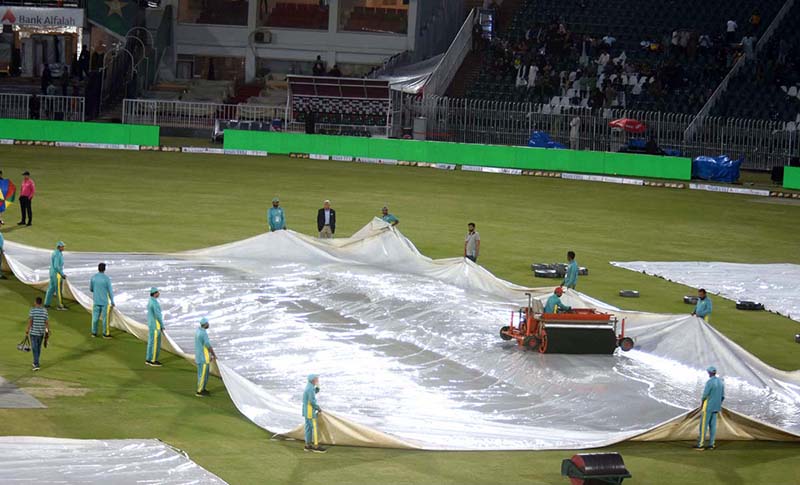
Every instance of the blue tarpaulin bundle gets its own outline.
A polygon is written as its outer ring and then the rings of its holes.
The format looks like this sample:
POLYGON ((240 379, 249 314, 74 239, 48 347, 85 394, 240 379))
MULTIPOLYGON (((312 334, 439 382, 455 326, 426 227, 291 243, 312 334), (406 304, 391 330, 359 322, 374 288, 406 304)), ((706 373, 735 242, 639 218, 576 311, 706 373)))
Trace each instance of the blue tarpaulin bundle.
POLYGON ((559 149, 565 149, 566 147, 558 142, 552 141, 547 133, 543 131, 533 131, 528 142, 528 147, 550 148, 559 149))
POLYGON ((736 182, 740 176, 740 168, 742 160, 731 160, 726 154, 715 157, 699 156, 692 161, 692 178, 713 181, 732 183, 736 182))

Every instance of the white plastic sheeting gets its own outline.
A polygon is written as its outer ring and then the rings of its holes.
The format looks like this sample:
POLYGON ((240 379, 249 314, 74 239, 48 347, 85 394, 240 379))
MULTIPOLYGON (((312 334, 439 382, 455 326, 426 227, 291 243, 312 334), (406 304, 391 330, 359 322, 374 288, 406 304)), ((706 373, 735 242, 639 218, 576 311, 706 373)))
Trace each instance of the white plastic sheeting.
MULTIPOLYGON (((716 365, 726 380, 728 408, 794 435, 800 435, 800 373, 779 371, 761 362, 699 319, 686 315, 666 315, 619 311, 574 291, 568 291, 563 300, 574 306, 601 306, 626 319, 626 332, 636 340, 636 350, 614 355, 540 355, 500 340, 497 330, 508 323, 510 312, 526 302, 525 290, 545 299, 553 289, 527 290, 502 280, 463 258, 432 260, 424 256, 399 231, 376 219, 350 238, 326 241, 285 230, 209 249, 172 254, 65 253, 69 287, 83 305, 89 307, 88 280, 103 260, 115 285, 117 311, 143 322, 150 286, 161 287, 166 331, 177 350, 191 355, 196 324, 203 315, 211 319, 209 333, 228 392, 242 413, 267 430, 298 437, 297 427, 302 423, 300 400, 307 373, 320 373, 322 392, 317 396, 335 432, 323 434, 336 443, 439 449, 553 449, 603 446, 639 435, 689 412, 698 405, 708 364, 716 365)), ((50 251, 6 243, 7 256, 16 275, 34 286, 46 280, 50 251)))
POLYGON ((755 301, 763 304, 767 310, 786 316, 796 321, 800 321, 800 264, 749 264, 718 262, 657 262, 635 261, 633 262, 611 262, 614 266, 659 277, 681 284, 697 288, 703 288, 712 293, 734 300, 742 300, 755 301))
POLYGON ((36 437, 0 437, 0 482, 5 485, 18 484, 107 484, 124 485, 145 484, 158 485, 225 484, 225 482, 192 461, 183 453, 158 440, 85 440, 36 437))

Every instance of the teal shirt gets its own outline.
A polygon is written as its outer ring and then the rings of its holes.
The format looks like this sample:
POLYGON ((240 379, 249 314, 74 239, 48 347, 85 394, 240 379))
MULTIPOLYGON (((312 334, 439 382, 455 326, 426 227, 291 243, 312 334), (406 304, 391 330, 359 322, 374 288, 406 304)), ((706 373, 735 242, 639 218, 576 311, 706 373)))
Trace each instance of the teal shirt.
POLYGON ((308 382, 304 391, 303 396, 302 414, 307 419, 312 419, 316 418, 319 410, 320 409, 317 403, 315 386, 310 382, 308 382))
POLYGON ((0 234, 0 251, 4 250, 3 249, 4 242, 4 238, 1 232, 0 234))
POLYGON ((548 299, 544 307, 544 313, 557 313, 557 310, 571 310, 571 307, 563 304, 561 301, 559 296, 553 293, 548 299))
POLYGON ((707 412, 720 412, 724 398, 724 382, 716 376, 710 377, 705 386, 702 397, 702 401, 707 401, 707 412))
POLYGON ((104 273, 98 272, 90 279, 90 290, 93 294, 93 301, 94 305, 98 305, 105 306, 109 304, 114 305, 114 297, 110 278, 104 273))
POLYGON ((153 330, 158 326, 159 330, 163 330, 164 327, 163 322, 163 317, 161 308, 160 304, 157 299, 151 296, 148 305, 147 310, 148 326, 151 332, 153 330))
POLYGON ((195 339, 195 357, 196 363, 200 365, 205 364, 209 364, 211 361, 211 357, 208 350, 211 346, 206 329, 201 327, 196 330, 195 339))
POLYGON ((694 312, 699 318, 704 318, 712 313, 712 303, 709 297, 707 295, 705 299, 698 299, 694 312))
POLYGON ((275 231, 279 230, 286 229, 286 223, 285 214, 283 208, 279 207, 270 207, 267 213, 267 217, 269 226, 271 231, 275 231))
POLYGON ((576 287, 578 276, 578 267, 577 263, 573 260, 568 264, 567 269, 566 275, 562 283, 562 286, 566 286, 568 288, 575 289, 576 287))
POLYGON ((399 223, 399 219, 397 218, 392 214, 388 214, 381 217, 383 221, 393 225, 396 223, 399 223))
POLYGON ((56 248, 51 255, 50 274, 50 278, 56 278, 57 275, 61 275, 62 278, 64 278, 63 268, 64 264, 63 259, 63 253, 56 248))

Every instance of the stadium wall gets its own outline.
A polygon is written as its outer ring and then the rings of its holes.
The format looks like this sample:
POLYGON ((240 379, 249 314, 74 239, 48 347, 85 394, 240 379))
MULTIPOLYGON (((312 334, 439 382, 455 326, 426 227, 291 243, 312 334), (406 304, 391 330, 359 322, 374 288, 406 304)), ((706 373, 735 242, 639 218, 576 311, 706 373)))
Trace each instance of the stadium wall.
POLYGON ((691 158, 668 157, 634 154, 549 149, 524 147, 370 138, 230 130, 225 130, 224 149, 266 151, 270 153, 287 154, 298 153, 436 163, 442 163, 528 170, 540 170, 645 177, 679 180, 689 180, 691 176, 691 158))
POLYGON ((159 145, 160 130, 158 126, 134 125, 56 121, 27 120, 13 119, 0 119, 0 139, 25 140, 93 144, 124 145, 155 146, 159 145))
POLYGON ((784 169, 784 178, 783 187, 787 189, 793 189, 800 190, 800 167, 794 167, 786 166, 784 169))

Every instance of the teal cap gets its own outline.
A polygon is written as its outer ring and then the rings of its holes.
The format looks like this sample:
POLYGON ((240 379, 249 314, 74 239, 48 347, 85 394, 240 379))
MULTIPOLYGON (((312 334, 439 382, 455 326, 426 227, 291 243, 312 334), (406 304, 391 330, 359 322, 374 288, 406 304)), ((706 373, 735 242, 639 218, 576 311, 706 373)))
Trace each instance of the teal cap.
POLYGON ((279 198, 277 197, 273 198, 272 201, 273 203, 278 202, 279 202, 279 198))
POLYGON ((155 287, 151 287, 150 290, 150 294, 152 295, 160 291, 159 289, 155 287))
POLYGON ((204 318, 201 318, 200 323, 199 321, 200 326, 207 325, 209 322, 207 318, 206 317, 202 317, 204 318))
POLYGON ((56 245, 56 247, 64 247, 65 245, 63 241, 58 241, 56 245))
POLYGON ((707 372, 712 373, 716 373, 717 371, 716 367, 714 366, 710 366, 707 368, 707 372))
POLYGON ((319 377, 318 374, 309 374, 307 378, 309 383, 310 383, 314 380, 319 377))

